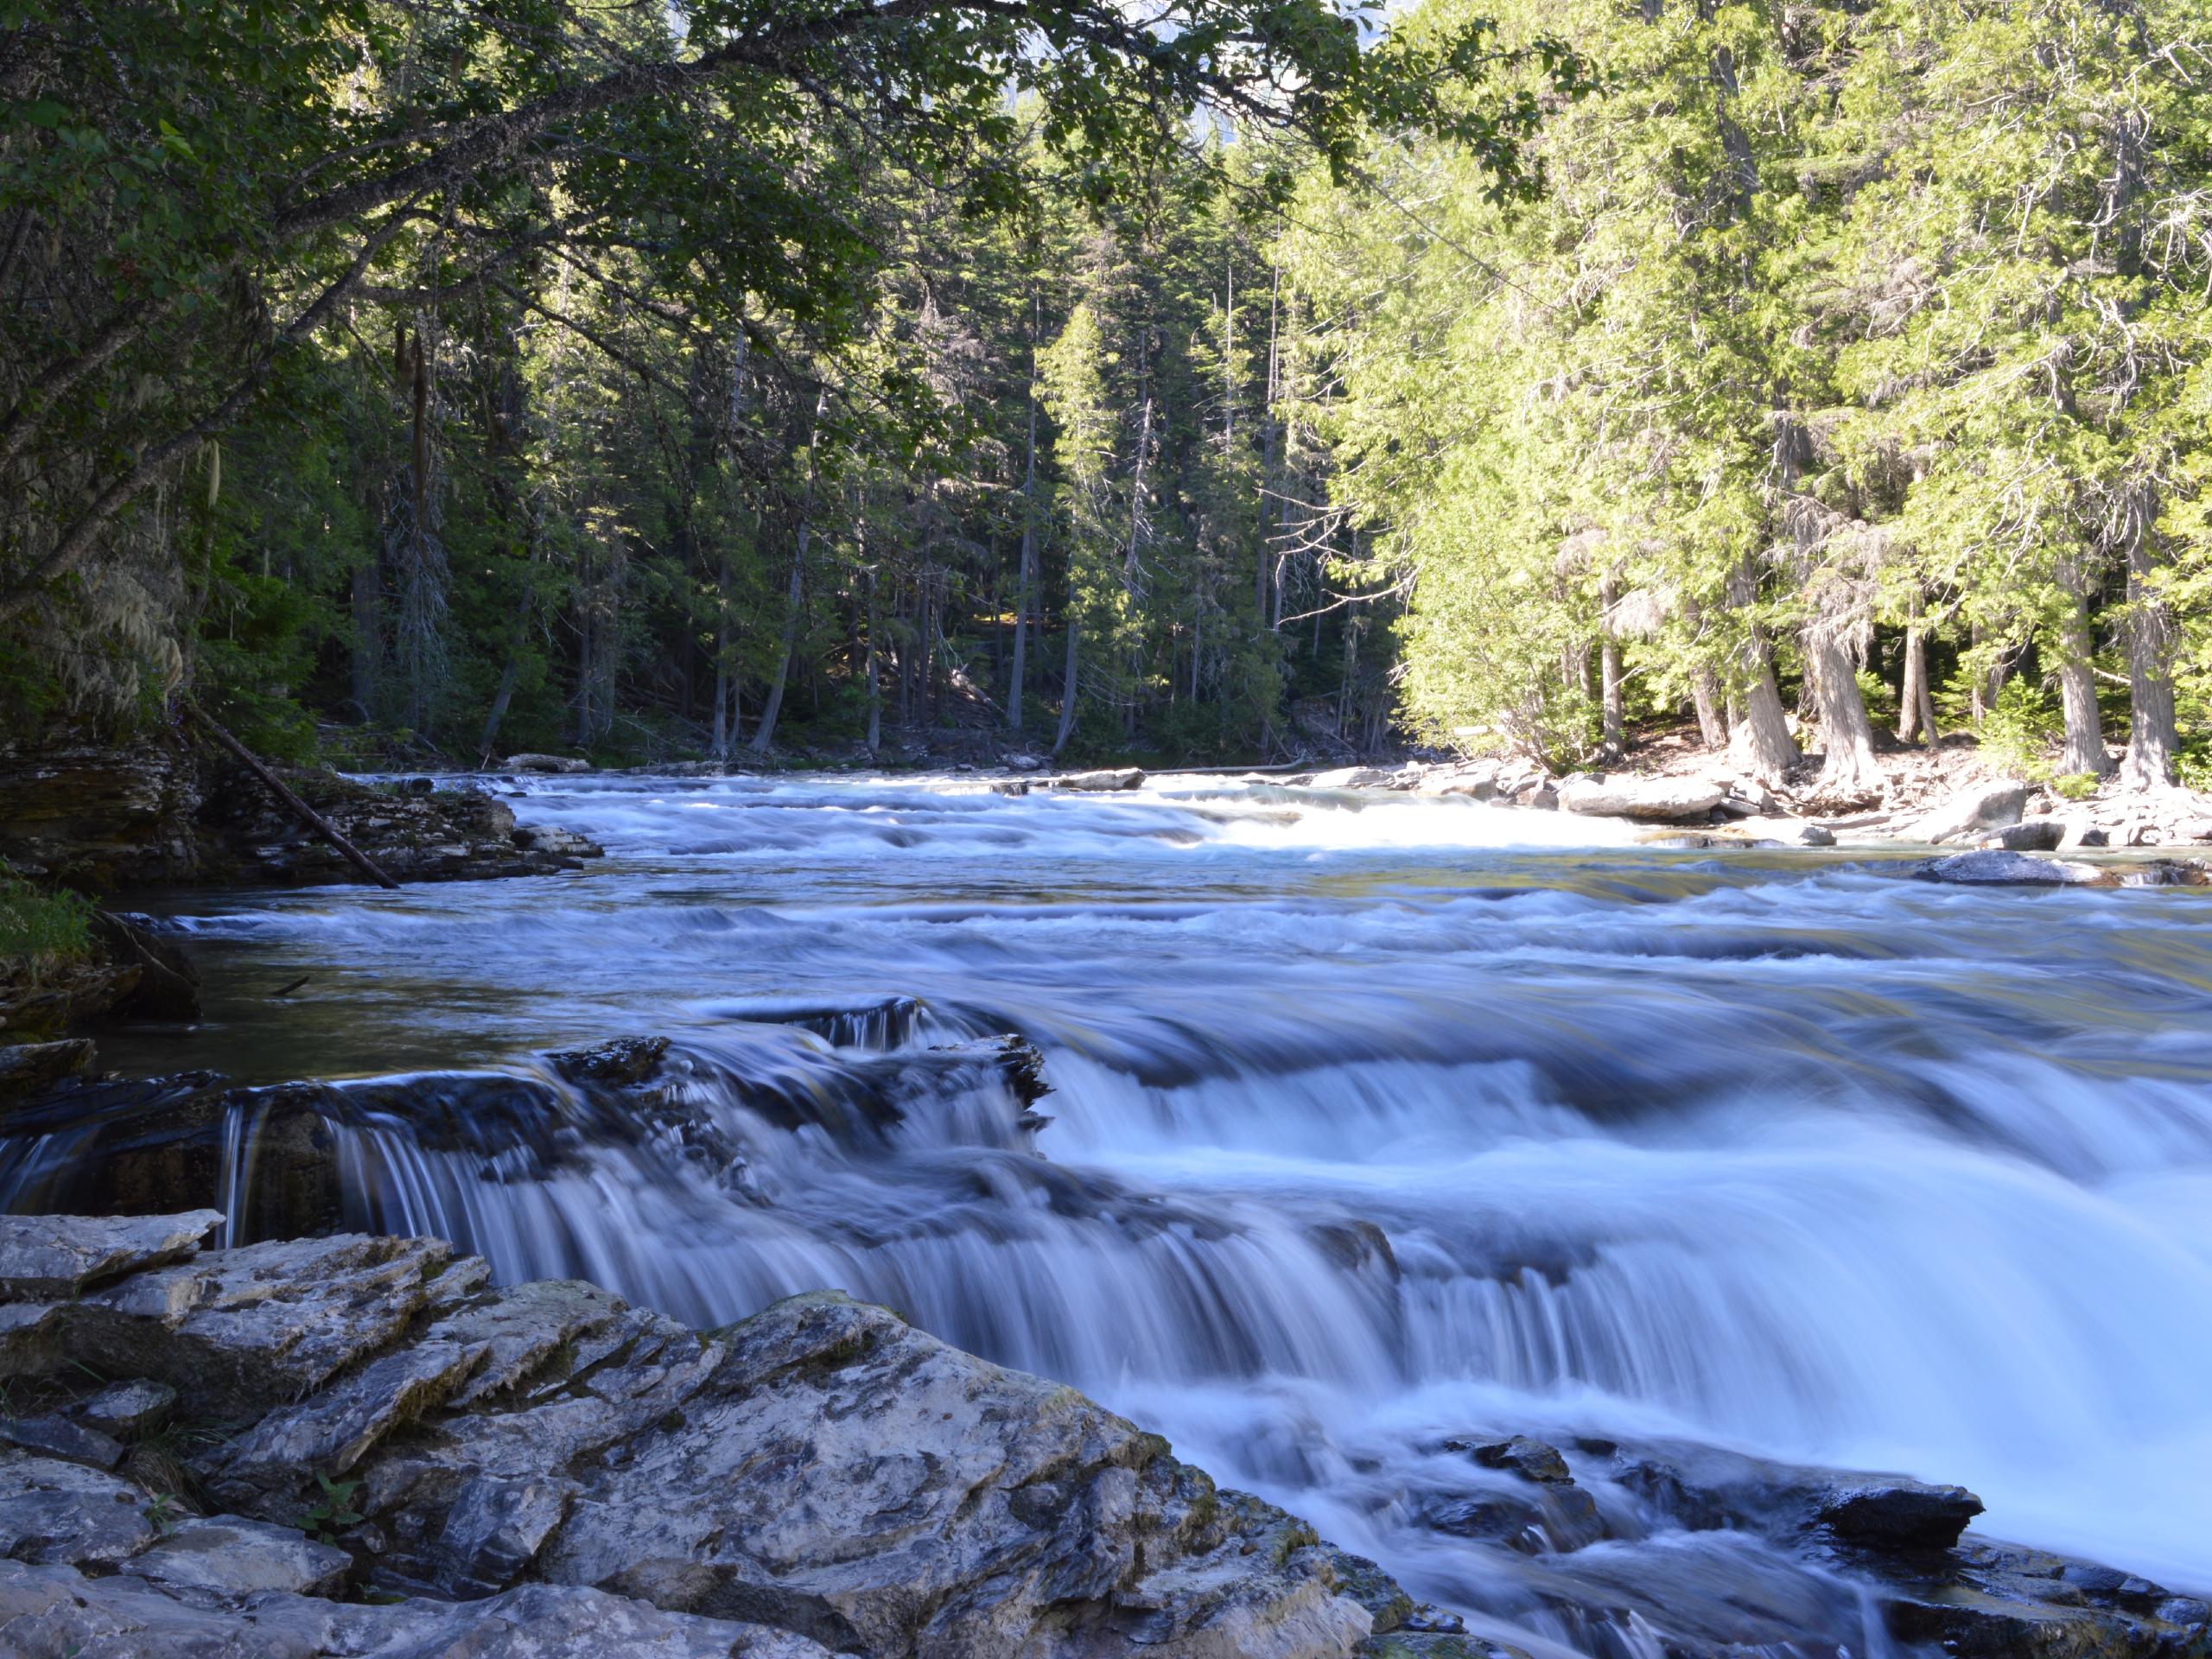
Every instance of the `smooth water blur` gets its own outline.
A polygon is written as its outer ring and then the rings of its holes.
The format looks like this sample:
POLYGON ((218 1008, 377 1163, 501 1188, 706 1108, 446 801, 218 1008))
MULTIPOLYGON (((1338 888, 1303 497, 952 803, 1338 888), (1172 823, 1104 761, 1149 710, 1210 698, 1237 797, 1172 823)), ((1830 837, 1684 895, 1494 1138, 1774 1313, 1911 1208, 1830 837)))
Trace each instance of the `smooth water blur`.
POLYGON ((1969 891, 1913 881, 1891 855, 1668 852, 1617 823, 1439 801, 1191 780, 1122 796, 1002 798, 974 783, 607 778, 529 781, 518 816, 592 835, 611 856, 574 878, 192 899, 175 917, 207 978, 207 1025, 106 1053, 146 1071, 206 1065, 251 1080, 527 1063, 530 1051, 651 1031, 675 1037, 701 1097, 747 1154, 734 1175, 623 1146, 524 1180, 374 1128, 347 1140, 353 1180, 382 1224, 450 1232, 510 1277, 579 1272, 701 1323, 824 1283, 893 1305, 956 1344, 1071 1382, 1171 1436, 1181 1454, 1289 1505, 1440 1599, 1513 1605, 1465 1547, 1419 1524, 1446 1434, 1674 1436, 1808 1463, 1898 1471, 1974 1488, 1991 1534, 2099 1556, 2188 1587, 2212 1579, 2212 902, 2192 890, 1969 891), (902 1065, 903 1119, 882 1135, 770 1122, 732 1077, 831 1097, 854 1066, 902 1065), (1020 1131, 997 1074, 930 1048, 1007 1031, 1045 1049, 1049 1128, 1020 1131))

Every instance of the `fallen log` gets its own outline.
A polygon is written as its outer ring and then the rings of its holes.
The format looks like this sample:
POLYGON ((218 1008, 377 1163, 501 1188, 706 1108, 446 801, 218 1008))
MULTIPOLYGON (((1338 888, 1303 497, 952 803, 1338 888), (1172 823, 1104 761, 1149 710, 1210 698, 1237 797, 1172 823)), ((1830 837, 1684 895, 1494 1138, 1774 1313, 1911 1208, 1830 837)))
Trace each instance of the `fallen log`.
POLYGON ((231 733, 188 699, 181 702, 182 710, 212 736, 215 741, 245 766, 286 809, 371 880, 387 890, 397 890, 399 884, 346 838, 336 828, 308 805, 231 733))

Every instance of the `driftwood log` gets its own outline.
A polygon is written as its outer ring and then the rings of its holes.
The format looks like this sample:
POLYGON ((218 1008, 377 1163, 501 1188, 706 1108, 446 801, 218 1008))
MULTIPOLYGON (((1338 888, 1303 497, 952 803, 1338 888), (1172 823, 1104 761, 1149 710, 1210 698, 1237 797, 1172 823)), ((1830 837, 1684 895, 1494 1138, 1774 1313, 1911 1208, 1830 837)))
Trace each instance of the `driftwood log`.
POLYGON ((296 793, 229 731, 189 700, 181 703, 182 710, 219 745, 245 766, 287 810, 375 883, 386 889, 397 890, 399 885, 296 793))

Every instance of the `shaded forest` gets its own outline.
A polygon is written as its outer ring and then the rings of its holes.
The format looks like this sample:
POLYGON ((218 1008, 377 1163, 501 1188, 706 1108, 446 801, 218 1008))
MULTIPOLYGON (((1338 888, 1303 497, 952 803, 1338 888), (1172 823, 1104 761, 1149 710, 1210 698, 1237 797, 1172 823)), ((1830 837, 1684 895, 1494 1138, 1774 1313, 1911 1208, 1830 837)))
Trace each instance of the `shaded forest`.
POLYGON ((0 692, 10 726, 143 727, 189 692, 268 752, 304 757, 332 721, 399 735, 460 762, 538 748, 624 760, 876 753, 954 730, 1057 755, 1252 760, 1427 741, 1584 765, 1671 726, 1777 777, 1811 753, 1837 799, 1872 788, 1876 746, 1968 730, 2061 780, 2199 776, 2212 683, 2207 630, 2208 12, 2202 0, 1847 5, 1432 0, 1399 19, 1315 0, 1111 4, 442 5, 329 0, 53 8, 15 3, 1 25, 0 692))

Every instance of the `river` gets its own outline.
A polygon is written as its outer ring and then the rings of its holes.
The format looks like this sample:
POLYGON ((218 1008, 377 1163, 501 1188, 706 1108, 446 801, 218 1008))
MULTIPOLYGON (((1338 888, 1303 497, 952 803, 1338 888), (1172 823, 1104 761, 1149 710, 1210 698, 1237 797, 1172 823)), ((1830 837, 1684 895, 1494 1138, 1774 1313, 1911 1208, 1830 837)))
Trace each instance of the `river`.
POLYGON ((2083 1553, 2201 1591, 2212 1566, 2212 895, 2190 891, 1967 891, 1915 881, 1891 855, 1681 851, 1638 845, 1625 825, 1445 801, 1171 779, 1128 795, 1002 797, 976 779, 604 778, 527 779, 517 813, 602 841, 610 856, 572 878, 190 898, 171 908, 207 977, 207 1021, 192 1033, 106 1045, 108 1064, 269 1079, 531 1065, 535 1051, 637 1033, 672 1037, 747 1149, 735 1174, 631 1147, 596 1147, 541 1178, 491 1180, 463 1157, 368 1136, 355 1173, 380 1224, 448 1232, 510 1278, 578 1274, 702 1324, 824 1284, 889 1304, 960 1346, 1067 1381, 1170 1437, 1179 1454, 1295 1510, 1440 1602, 1491 1608, 1563 1650, 1636 1650, 1543 1615, 1524 1568, 1427 1525, 1453 1458, 1440 1444, 1467 1432, 1680 1440, 1834 1467, 1891 1470, 1973 1487, 1990 1534, 2083 1553), (827 1094, 855 1071, 995 1033, 1020 1033, 1045 1052, 1045 1128, 1013 1133, 988 1068, 912 1069, 886 1136, 766 1126, 747 1087, 827 1094))

